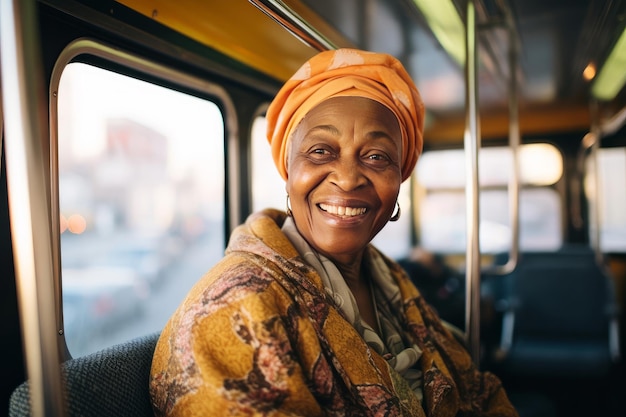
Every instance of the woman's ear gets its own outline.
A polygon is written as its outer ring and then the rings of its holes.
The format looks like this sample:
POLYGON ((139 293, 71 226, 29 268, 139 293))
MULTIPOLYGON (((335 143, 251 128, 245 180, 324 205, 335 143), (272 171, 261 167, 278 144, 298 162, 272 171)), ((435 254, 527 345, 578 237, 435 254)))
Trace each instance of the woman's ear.
POLYGON ((286 146, 285 153, 285 169, 287 177, 288 177, 289 164, 291 157, 291 151, 292 145, 291 147, 292 140, 289 140, 286 146))

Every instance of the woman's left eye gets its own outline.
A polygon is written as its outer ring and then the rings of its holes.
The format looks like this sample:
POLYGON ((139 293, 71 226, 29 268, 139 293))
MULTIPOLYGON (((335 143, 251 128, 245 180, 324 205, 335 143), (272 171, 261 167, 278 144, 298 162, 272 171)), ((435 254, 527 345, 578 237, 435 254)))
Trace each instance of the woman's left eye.
POLYGON ((368 154, 366 158, 370 160, 377 161, 386 161, 389 159, 383 154, 368 154))

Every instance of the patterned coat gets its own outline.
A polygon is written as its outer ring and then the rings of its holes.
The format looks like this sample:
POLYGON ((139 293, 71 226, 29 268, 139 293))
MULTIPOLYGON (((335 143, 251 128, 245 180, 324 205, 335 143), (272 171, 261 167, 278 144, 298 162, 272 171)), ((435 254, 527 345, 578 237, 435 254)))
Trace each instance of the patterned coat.
POLYGON ((163 330, 154 355, 150 383, 153 405, 157 416, 223 416, 227 415, 306 416, 517 416, 498 379, 492 374, 478 372, 467 353, 442 324, 400 267, 390 259, 384 259, 400 289, 404 302, 404 311, 400 319, 410 340, 414 341, 423 351, 420 363, 424 377, 423 385, 424 397, 421 405, 403 379, 368 345, 332 304, 317 273, 303 261, 280 229, 286 214, 275 210, 267 210, 253 215, 233 232, 224 258, 195 285, 163 330))

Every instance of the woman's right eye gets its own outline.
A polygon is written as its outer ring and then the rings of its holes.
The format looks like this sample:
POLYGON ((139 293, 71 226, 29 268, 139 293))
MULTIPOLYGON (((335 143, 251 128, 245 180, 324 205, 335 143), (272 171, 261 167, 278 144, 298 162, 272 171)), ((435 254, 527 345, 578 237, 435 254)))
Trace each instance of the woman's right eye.
POLYGON ((308 153, 309 157, 312 161, 323 162, 327 162, 333 158, 334 152, 330 149, 326 147, 312 147, 308 153))

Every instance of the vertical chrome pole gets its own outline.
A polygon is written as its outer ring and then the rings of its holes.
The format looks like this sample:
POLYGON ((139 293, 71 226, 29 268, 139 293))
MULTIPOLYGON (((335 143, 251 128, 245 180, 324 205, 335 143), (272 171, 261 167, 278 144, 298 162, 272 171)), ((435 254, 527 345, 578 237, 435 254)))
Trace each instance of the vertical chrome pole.
POLYGON ((36 3, 32 0, 0 0, 0 73, 3 88, 2 95, 4 117, 6 164, 10 221, 25 359, 30 388, 31 416, 63 416, 63 408, 54 302, 55 298, 51 247, 52 242, 50 225, 48 168, 47 153, 43 147, 47 140, 44 133, 47 129, 47 110, 39 41, 36 3))
POLYGON ((590 104, 591 122, 591 132, 594 139, 590 148, 590 153, 589 157, 592 162, 593 183, 594 195, 591 204, 590 214, 592 225, 592 232, 590 238, 591 245, 595 253, 596 261, 602 266, 604 263, 600 242, 602 222, 601 219, 603 204, 604 200, 602 194, 598 156, 598 152, 602 137, 602 131, 599 120, 599 104, 597 100, 592 100, 590 104))
POLYGON ((476 11, 474 1, 468 0, 466 18, 466 63, 465 67, 466 95, 466 116, 465 121, 464 144, 466 160, 466 215, 467 231, 466 254, 466 313, 465 332, 471 356, 477 366, 479 366, 480 350, 480 273, 479 220, 479 203, 478 150, 480 146, 477 83, 477 72, 476 11))
POLYGON ((516 268, 519 257, 520 233, 519 207, 521 179, 520 174, 519 152, 521 141, 519 117, 518 92, 517 67, 519 49, 516 34, 515 24, 510 11, 504 1, 500 1, 500 6, 505 15, 505 22, 508 38, 508 65, 509 69, 508 88, 509 133, 508 138, 509 147, 512 157, 512 169, 508 184, 509 216, 511 234, 509 255, 506 264, 485 269, 490 273, 498 275, 510 274, 516 268))
POLYGON ((512 23, 512 18, 509 18, 509 24, 507 28, 509 37, 509 141, 512 157, 512 171, 509 183, 509 209, 512 234, 511 235, 511 248, 508 259, 503 272, 508 273, 514 270, 517 264, 519 253, 519 238, 520 230, 519 207, 520 179, 519 148, 521 144, 519 118, 518 93, 517 68, 518 48, 512 23))

